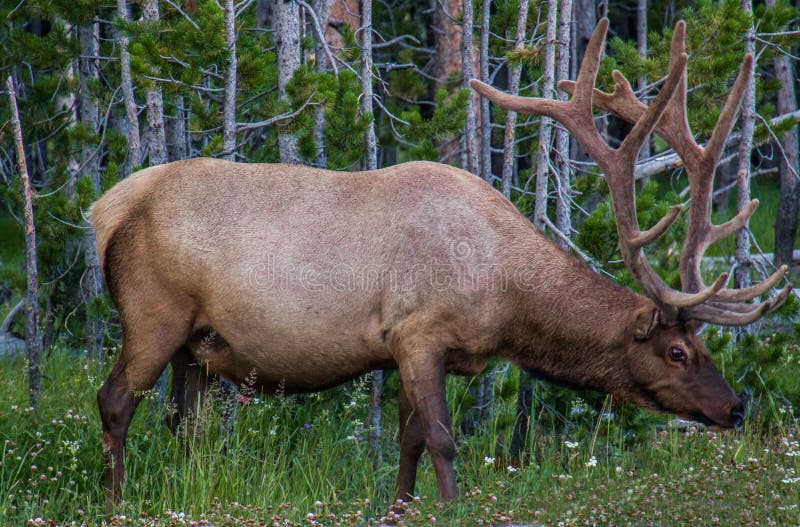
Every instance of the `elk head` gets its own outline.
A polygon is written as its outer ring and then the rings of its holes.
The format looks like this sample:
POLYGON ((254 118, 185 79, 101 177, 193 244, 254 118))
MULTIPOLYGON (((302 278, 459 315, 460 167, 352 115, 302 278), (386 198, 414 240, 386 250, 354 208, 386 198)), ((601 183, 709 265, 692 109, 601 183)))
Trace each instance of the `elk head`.
POLYGON ((783 266, 763 282, 745 289, 726 289, 728 274, 723 272, 709 287, 704 284, 699 270, 702 256, 708 246, 744 227, 758 204, 756 199, 729 221, 718 225, 711 224, 711 202, 714 171, 752 73, 752 56, 747 54, 711 137, 705 147, 699 146, 689 128, 686 113, 686 79, 685 24, 681 20, 675 27, 671 50, 669 74, 658 95, 648 106, 636 98, 627 80, 617 70, 613 74, 616 83, 613 93, 605 93, 593 88, 605 41, 608 19, 603 19, 598 25, 589 43, 576 81, 561 81, 559 87, 573 96, 567 102, 524 97, 503 93, 477 80, 469 81, 474 90, 508 110, 546 115, 561 123, 596 161, 605 175, 616 219, 620 245, 626 266, 649 298, 631 314, 632 328, 618 367, 625 370, 624 380, 608 387, 610 391, 649 409, 672 412, 683 417, 727 427, 740 426, 743 418, 743 404, 721 376, 696 333, 703 322, 732 326, 749 324, 780 306, 792 289, 789 284, 775 297, 758 304, 748 302, 770 291, 786 275, 787 267, 783 266), (664 234, 681 212, 681 205, 674 207, 649 230, 640 231, 635 204, 635 164, 642 144, 654 130, 681 156, 688 177, 691 194, 688 234, 680 253, 681 291, 669 288, 653 269, 643 249, 664 234), (617 149, 610 147, 597 130, 592 113, 593 104, 633 124, 632 130, 617 149))

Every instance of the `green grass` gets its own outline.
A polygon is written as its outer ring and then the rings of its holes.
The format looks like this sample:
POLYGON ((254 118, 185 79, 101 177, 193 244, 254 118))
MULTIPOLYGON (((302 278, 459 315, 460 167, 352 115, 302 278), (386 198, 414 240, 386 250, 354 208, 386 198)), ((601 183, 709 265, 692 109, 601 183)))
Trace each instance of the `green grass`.
MULTIPOLYGON (((113 525, 186 525, 202 520, 214 525, 367 525, 389 515, 397 463, 395 400, 385 402, 384 466, 374 473, 364 437, 368 399, 366 386, 356 383, 336 391, 296 398, 277 397, 258 399, 238 408, 233 434, 225 433, 218 407, 201 420, 204 431, 189 449, 167 431, 161 419, 163 413, 151 399, 140 405, 128 438, 125 502, 111 514, 106 509, 102 480, 100 425, 94 398, 106 370, 67 350, 56 350, 44 363, 44 394, 39 413, 28 411, 23 360, 0 362, 0 525, 23 525, 31 519, 53 520, 57 525, 97 525, 110 518, 113 525)), ((419 468, 418 500, 406 505, 399 522, 405 525, 431 525, 433 517, 442 525, 497 525, 532 522, 548 525, 645 525, 648 520, 658 525, 797 525, 800 460, 797 423, 790 406, 775 400, 776 418, 770 428, 753 418, 744 430, 724 433, 647 427, 641 439, 632 441, 630 431, 600 417, 590 417, 584 426, 564 432, 547 425, 547 413, 540 409, 533 417, 537 424, 525 463, 509 458, 504 447, 509 401, 501 402, 487 432, 461 439, 456 467, 462 498, 446 506, 437 502, 434 472, 426 455, 419 468)), ((797 356, 782 366, 787 375, 798 375, 797 356)), ((604 410, 624 414, 623 408, 612 404, 604 410)), ((452 380, 451 395, 457 391, 458 380, 452 380)))

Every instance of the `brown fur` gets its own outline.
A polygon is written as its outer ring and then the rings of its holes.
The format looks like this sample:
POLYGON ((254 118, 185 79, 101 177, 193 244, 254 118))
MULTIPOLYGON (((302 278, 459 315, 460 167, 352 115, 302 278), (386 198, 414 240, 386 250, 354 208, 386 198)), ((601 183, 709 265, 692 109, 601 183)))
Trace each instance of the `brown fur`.
POLYGON ((183 402, 186 380, 202 370, 241 383, 249 379, 262 391, 308 392, 334 386, 376 368, 398 368, 401 376, 401 456, 397 492, 401 498, 413 493, 416 465, 424 443, 431 454, 442 498, 455 498, 454 449, 444 392, 446 373, 477 375, 492 356, 511 360, 535 374, 572 386, 594 388, 627 398, 643 406, 730 426, 737 422, 740 402, 714 368, 704 348, 687 328, 659 324, 657 307, 651 301, 593 273, 542 235, 500 194, 478 178, 451 166, 417 161, 373 172, 339 173, 300 166, 241 164, 209 159, 192 159, 147 169, 118 184, 97 202, 91 212, 104 271, 123 324, 123 348, 117 364, 98 395, 109 467, 107 479, 111 500, 120 499, 125 435, 140 392, 150 389, 170 360, 179 372, 172 398, 183 402), (670 346, 682 346, 689 358, 677 365, 667 357, 670 346))

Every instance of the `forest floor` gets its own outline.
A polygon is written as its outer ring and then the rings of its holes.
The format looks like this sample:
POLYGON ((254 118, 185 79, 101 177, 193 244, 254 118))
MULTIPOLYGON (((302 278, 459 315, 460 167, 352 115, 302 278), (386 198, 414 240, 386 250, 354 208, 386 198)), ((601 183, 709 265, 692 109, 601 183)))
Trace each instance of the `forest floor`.
POLYGON ((767 427, 753 418, 743 430, 722 433, 694 427, 677 428, 661 426, 650 428, 645 440, 627 441, 627 432, 605 434, 603 417, 593 429, 564 433, 536 431, 525 463, 504 456, 505 428, 493 422, 486 431, 460 439, 456 469, 462 496, 452 504, 438 503, 434 475, 426 455, 419 468, 418 498, 393 508, 391 499, 397 468, 396 403, 388 397, 384 407, 384 464, 373 471, 366 440, 367 388, 358 382, 334 392, 298 397, 252 398, 247 406, 239 406, 232 433, 226 430, 216 409, 205 418, 203 432, 188 451, 163 425, 163 408, 152 397, 141 404, 128 438, 125 500, 114 512, 107 511, 102 482, 101 436, 95 396, 109 366, 92 363, 73 352, 56 350, 45 360, 42 404, 38 413, 27 408, 24 360, 0 360, 0 526, 37 525, 225 526, 446 525, 482 526, 497 525, 658 525, 757 525, 800 526, 800 437, 792 409, 776 402, 775 412, 786 417, 767 427))

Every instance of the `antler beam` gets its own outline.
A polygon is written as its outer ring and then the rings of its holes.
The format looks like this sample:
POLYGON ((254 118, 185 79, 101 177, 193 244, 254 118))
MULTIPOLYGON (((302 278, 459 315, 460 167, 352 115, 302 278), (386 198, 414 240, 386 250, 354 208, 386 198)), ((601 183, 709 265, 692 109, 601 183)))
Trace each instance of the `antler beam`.
POLYGON ((787 285, 777 296, 758 305, 742 304, 772 289, 789 269, 784 266, 763 282, 747 289, 733 290, 724 288, 728 275, 723 272, 709 288, 704 285, 700 271, 700 262, 707 247, 743 227, 759 203, 755 199, 729 221, 719 225, 712 224, 710 214, 714 170, 732 127, 752 70, 752 56, 747 55, 709 141, 703 149, 695 140, 688 125, 686 110, 686 82, 685 22, 676 23, 672 41, 669 74, 659 93, 649 106, 637 100, 629 83, 619 71, 612 72, 615 83, 613 92, 605 93, 594 88, 609 21, 604 18, 598 25, 587 48, 577 81, 560 81, 559 87, 573 96, 566 102, 508 95, 476 80, 470 82, 473 89, 502 107, 520 112, 545 114, 562 123, 598 164, 605 174, 612 198, 623 257, 628 268, 649 296, 677 317, 729 325, 747 324, 778 307, 790 293, 791 286, 787 285), (636 159, 646 136, 655 130, 682 158, 689 180, 691 195, 689 230, 681 252, 680 268, 683 292, 669 288, 655 272, 643 252, 643 247, 657 240, 678 217, 682 207, 676 205, 650 230, 640 231, 636 214, 634 178, 636 159), (635 125, 618 149, 611 148, 597 131, 592 113, 593 104, 635 125))

